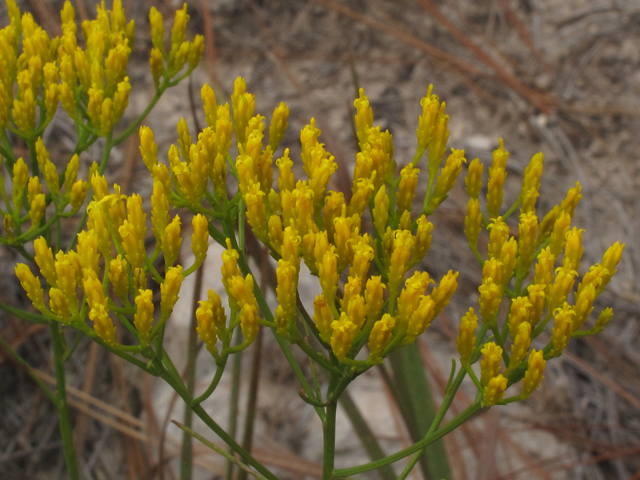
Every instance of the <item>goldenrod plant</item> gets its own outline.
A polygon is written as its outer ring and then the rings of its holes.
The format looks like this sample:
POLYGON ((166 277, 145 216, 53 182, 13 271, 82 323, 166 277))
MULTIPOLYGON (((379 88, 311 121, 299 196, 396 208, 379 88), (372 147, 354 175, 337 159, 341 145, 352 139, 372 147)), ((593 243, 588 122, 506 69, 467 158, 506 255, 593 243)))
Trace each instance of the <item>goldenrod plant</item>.
MULTIPOLYGON (((146 112, 116 137, 113 132, 126 107, 129 89, 125 68, 133 39, 133 23, 126 23, 119 0, 110 12, 99 6, 97 19, 81 25, 86 48, 77 47, 73 8, 67 1, 62 12, 63 37, 50 40, 28 14, 20 15, 13 0, 7 0, 12 24, 0 31, 2 151, 11 191, 2 190, 4 223, 1 242, 17 249, 29 262, 16 265, 15 273, 38 313, 0 306, 27 320, 51 326, 58 390, 49 394, 60 412, 62 438, 71 479, 78 478, 64 389, 64 362, 71 353, 64 334, 79 330, 115 354, 171 385, 192 411, 238 455, 225 457, 256 478, 277 479, 200 407, 216 389, 230 357, 250 346, 260 328, 270 328, 301 385, 301 399, 313 406, 322 423, 324 436, 323 479, 343 478, 379 468, 413 455, 398 478, 405 479, 423 450, 483 410, 529 398, 542 382, 547 362, 561 355, 572 338, 596 334, 613 318, 608 307, 590 322, 595 302, 616 271, 624 246, 617 242, 579 279, 583 231, 571 225, 581 195, 579 183, 546 215, 536 213, 544 156, 536 153, 523 174, 521 193, 511 206, 502 205, 508 154, 501 139, 486 176, 479 158, 468 163, 465 184, 469 198, 463 232, 482 272, 478 306, 462 315, 456 344, 458 353, 440 407, 424 437, 410 447, 366 464, 343 469, 334 468, 337 402, 349 384, 396 351, 408 348, 446 308, 457 290, 457 271, 434 279, 423 270, 434 233, 430 218, 446 198, 467 165, 464 151, 447 148, 449 114, 429 85, 418 121, 416 155, 398 170, 391 133, 374 126, 370 102, 362 89, 354 103, 358 146, 349 194, 328 189, 338 165, 323 143, 313 118, 300 132, 301 160, 306 178, 295 178, 290 149, 281 147, 290 109, 282 102, 268 120, 255 111, 255 98, 242 78, 236 79, 229 103, 221 104, 208 84, 200 90, 207 127, 192 133, 183 119, 177 124, 177 143, 160 156, 151 128, 139 126, 140 152, 154 184, 147 212, 140 194, 123 195, 118 185, 109 186, 103 174, 112 148, 137 128, 146 112), (168 322, 185 278, 200 269, 207 255, 210 237, 223 247, 221 277, 229 302, 210 289, 196 309, 197 334, 218 367, 207 389, 197 397, 188 389, 163 345, 168 322), (79 145, 60 176, 40 138, 59 102, 75 122, 79 145), (247 235, 254 235, 275 262, 277 308, 272 312, 249 266, 245 245, 247 235), (77 179, 79 153, 102 136, 106 139, 102 163, 91 168, 87 179, 77 179), (474 400, 463 412, 441 425, 455 395, 467 375, 478 389, 474 400), (302 261, 317 280, 318 294, 308 312, 297 295, 302 261), (84 212, 68 248, 61 247, 59 219, 84 212), (192 264, 180 265, 181 229, 191 222, 192 264), (11 154, 9 134, 23 138, 29 146, 31 166, 11 154), (291 352, 295 347, 305 352, 314 367, 309 380, 291 352), (144 243, 150 226, 156 247, 149 252, 144 243), (128 331, 126 344, 118 342, 117 328, 128 331), (416 198, 421 178, 427 182, 423 198, 416 198), (153 289, 161 291, 159 305, 153 302, 153 289)), ((164 90, 192 72, 202 54, 202 37, 186 41, 186 7, 176 13, 169 49, 165 49, 162 17, 154 8, 150 13, 153 47, 150 63, 157 91, 148 111, 164 90)))

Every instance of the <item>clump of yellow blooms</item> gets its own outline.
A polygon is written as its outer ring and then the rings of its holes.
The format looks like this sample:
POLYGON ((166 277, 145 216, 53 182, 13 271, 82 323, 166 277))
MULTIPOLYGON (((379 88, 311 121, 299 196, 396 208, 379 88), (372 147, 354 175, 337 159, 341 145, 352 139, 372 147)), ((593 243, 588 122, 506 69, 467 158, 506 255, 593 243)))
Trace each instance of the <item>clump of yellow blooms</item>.
MULTIPOLYGON (((197 333, 218 365, 253 342, 260 324, 271 327, 279 338, 298 345, 323 366, 360 372, 382 362, 391 352, 415 341, 445 309, 457 289, 457 272, 450 271, 437 280, 420 270, 430 249, 434 227, 430 219, 454 186, 467 163, 464 150, 447 149, 449 115, 431 85, 421 103, 415 157, 398 169, 391 134, 374 126, 371 105, 362 88, 354 104, 358 147, 350 192, 330 191, 331 179, 338 167, 334 156, 326 150, 314 118, 300 131, 302 178, 295 178, 289 148, 279 149, 288 125, 289 108, 281 102, 269 119, 255 111, 256 102, 242 78, 236 79, 229 103, 221 104, 210 85, 200 89, 206 127, 195 135, 183 118, 177 124, 177 144, 170 147, 163 162, 150 127, 139 127, 140 153, 154 183, 148 213, 139 194, 123 195, 118 185, 108 186, 103 164, 91 167, 87 180, 78 179, 79 157, 73 154, 61 177, 40 137, 60 102, 76 124, 81 142, 88 145, 101 136, 112 142, 114 127, 124 114, 131 86, 125 73, 133 42, 134 24, 126 21, 120 0, 115 0, 111 11, 99 4, 97 18, 81 25, 85 48, 78 45, 74 9, 68 1, 61 12, 63 36, 52 39, 26 14, 20 16, 13 0, 8 0, 11 24, 0 31, 0 126, 8 126, 33 146, 31 170, 22 159, 4 159, 14 187, 9 198, 0 177, 4 221, 2 242, 19 246, 34 239, 34 260, 47 285, 45 289, 27 264, 18 264, 15 272, 35 308, 47 318, 86 332, 107 346, 152 358, 161 346, 166 324, 178 299, 183 279, 200 268, 207 255, 210 237, 223 246, 221 277, 228 303, 212 288, 196 310, 197 333), (251 273, 244 248, 245 222, 275 262, 277 308, 272 314, 251 273), (77 213, 91 189, 86 228, 78 233, 75 249, 61 250, 47 232, 57 219, 77 213), (317 280, 317 295, 310 315, 297 297, 302 261, 317 280), (179 261, 184 227, 190 224, 193 263, 185 266, 179 261), (137 345, 122 345, 116 331, 121 324, 139 340, 137 345), (306 328, 328 354, 317 353, 304 340, 306 328), (149 281, 159 284, 160 306, 156 309, 149 281), (170 212, 183 207, 194 213, 190 221, 170 212), (426 178, 425 196, 417 202, 418 183, 426 178), (239 327, 244 341, 231 347, 235 328, 239 327), (155 238, 155 249, 146 247, 148 225, 155 238)), ((477 312, 471 307, 462 318, 457 343, 461 364, 478 386, 484 407, 528 397, 541 383, 547 360, 562 354, 572 337, 599 333, 612 318, 612 309, 604 309, 591 329, 586 327, 599 295, 615 273, 624 245, 616 243, 579 279, 583 231, 571 225, 582 190, 578 182, 559 205, 540 219, 536 210, 544 157, 537 153, 524 172, 521 193, 512 206, 503 208, 509 153, 501 139, 487 171, 486 202, 481 202, 485 168, 478 158, 468 163, 465 185, 469 197, 463 230, 482 271, 477 312), (522 380, 522 393, 504 399, 508 388, 522 380), (479 238, 487 230, 487 252, 481 252, 479 238), (518 226, 508 225, 519 207, 518 226), (479 359, 481 375, 478 379, 472 367, 479 359)), ((159 93, 188 75, 198 63, 204 46, 202 36, 186 41, 187 5, 175 14, 169 45, 165 45, 163 16, 153 7, 150 14, 152 48, 149 65, 159 93)))
MULTIPOLYGON (((113 0, 111 11, 106 9, 104 2, 98 3, 96 19, 84 21, 78 30, 75 12, 71 2, 66 1, 61 12, 62 36, 51 38, 35 21, 31 13, 21 13, 14 0, 6 0, 10 24, 0 30, 0 129, 7 129, 25 141, 31 152, 31 166, 3 146, 0 150, 0 174, 3 227, 0 231, 0 242, 19 247, 46 233, 61 218, 76 216, 83 205, 91 185, 89 181, 94 171, 105 172, 107 154, 102 163, 93 165, 87 178, 78 178, 80 167, 79 154, 87 149, 101 137, 107 137, 107 150, 126 139, 133 130, 129 129, 118 136, 116 128, 128 106, 131 87, 127 73, 127 67, 134 43, 135 25, 133 20, 127 21, 121 0, 113 0), (53 119, 60 103, 74 123, 78 137, 78 145, 59 172, 59 166, 52 162, 42 139, 43 133, 53 119), (13 184, 11 199, 5 191, 3 165, 13 184)), ((154 47, 151 56, 151 67, 157 90, 152 107, 163 92, 190 74, 200 61, 204 43, 203 36, 196 36, 192 42, 185 39, 187 17, 186 6, 176 13, 171 38, 171 50, 165 52, 163 18, 154 8, 150 13, 154 47)))

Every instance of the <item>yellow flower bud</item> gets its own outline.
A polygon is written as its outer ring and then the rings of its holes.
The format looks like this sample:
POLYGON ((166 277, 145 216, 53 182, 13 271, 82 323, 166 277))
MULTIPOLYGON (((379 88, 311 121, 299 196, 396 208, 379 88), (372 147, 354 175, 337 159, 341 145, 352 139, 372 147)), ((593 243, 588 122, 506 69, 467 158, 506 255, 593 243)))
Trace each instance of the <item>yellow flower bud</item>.
POLYGON ((136 308, 136 312, 134 315, 134 325, 136 328, 140 342, 142 346, 149 346, 150 336, 153 324, 153 314, 154 310, 153 297, 153 292, 149 289, 145 290, 140 290, 135 299, 136 308))
POLYGON ((103 305, 99 304, 95 308, 91 308, 89 312, 89 317, 94 323, 94 329, 96 333, 109 347, 116 347, 115 334, 115 327, 112 320, 109 317, 107 308, 103 305))
POLYGON ((574 330, 573 328, 574 324, 573 318, 574 316, 574 310, 565 302, 562 307, 555 310, 554 313, 554 326, 552 330, 552 345, 553 347, 550 353, 550 357, 556 357, 561 355, 562 351, 566 348, 574 330))
POLYGON ((389 270, 389 298, 395 298, 401 283, 407 270, 408 264, 411 257, 411 249, 414 243, 414 239, 410 231, 396 231, 394 235, 393 246, 393 253, 391 254, 389 270))
POLYGON ((209 235, 208 228, 208 221, 202 214, 196 214, 192 220, 193 232, 191 238, 193 252, 196 260, 196 264, 202 264, 207 255, 209 235))
POLYGON ((154 7, 151 7, 149 14, 149 20, 151 27, 151 31, 152 43, 155 48, 161 51, 164 51, 164 26, 162 14, 154 7))
POLYGON ((288 148, 284 150, 284 155, 280 159, 276 160, 276 164, 279 170, 278 186, 281 193, 286 190, 291 191, 295 188, 295 183, 293 174, 292 170, 293 162, 289 157, 289 150, 288 148))
POLYGON ((576 296, 580 296, 585 288, 586 288, 590 285, 594 285, 597 295, 601 292, 604 287, 605 283, 605 279, 610 277, 609 270, 605 268, 600 264, 596 264, 591 266, 589 270, 583 277, 582 281, 579 285, 577 291, 576 296))
POLYGON ((169 203, 165 192, 163 183, 156 177, 153 183, 153 190, 151 198, 151 207, 152 229, 156 240, 157 248, 162 248, 162 243, 164 236, 165 229, 169 222, 169 203))
POLYGON ((460 150, 452 149, 452 153, 448 158, 438 177, 434 188, 429 207, 431 210, 435 210, 447 197, 449 192, 453 187, 462 170, 462 164, 467 162, 464 156, 464 150, 460 150))
POLYGON ((77 154, 74 154, 69 161, 65 173, 64 185, 65 189, 67 195, 70 195, 74 183, 77 179, 77 175, 79 167, 79 158, 77 154))
POLYGON ((413 313, 408 323, 406 336, 404 342, 405 343, 411 343, 421 334, 425 331, 432 321, 436 316, 436 311, 437 305, 431 296, 423 296, 420 301, 419 305, 413 313))
POLYGON ((428 150, 429 171, 435 173, 442 160, 442 158, 446 150, 449 134, 448 125, 449 115, 444 114, 445 106, 446 108, 445 102, 442 102, 434 125, 432 138, 430 138, 428 150))
POLYGON ((534 155, 526 168, 523 176, 522 193, 522 199, 521 214, 526 214, 531 212, 535 212, 535 205, 537 198, 539 195, 540 179, 543 169, 544 156, 541 152, 534 155))
POLYGON ((603 281, 602 288, 610 281, 612 277, 616 272, 616 268, 621 258, 625 245, 626 244, 620 244, 620 242, 616 242, 608 249, 603 256, 601 263, 602 267, 607 270, 607 274, 603 276, 603 281))
POLYGON ((123 299, 127 298, 128 290, 128 277, 127 262, 119 254, 116 258, 111 260, 109 264, 109 271, 108 276, 109 280, 113 286, 116 294, 119 298, 123 299))
POLYGON ((166 226, 162 243, 162 247, 164 254, 165 263, 167 267, 172 267, 178 258, 182 241, 180 223, 180 219, 178 215, 176 215, 171 222, 166 226))
POLYGON ((511 356, 508 371, 511 371, 519 366, 526 356, 531 344, 531 325, 527 322, 522 322, 519 326, 516 334, 513 338, 513 344, 511 348, 511 356))
POLYGON ((580 261, 584 250, 582 246, 582 232, 585 230, 574 228, 566 234, 566 242, 564 252, 563 266, 574 270, 578 270, 580 265, 580 261))
POLYGON ((332 329, 331 346, 334 354, 339 360, 343 360, 349 351, 353 340, 358 332, 358 328, 347 316, 346 312, 343 312, 338 320, 334 320, 331 325, 332 329))
POLYGON ((96 233, 92 230, 80 232, 78 236, 77 249, 80 264, 84 275, 84 271, 87 270, 97 273, 99 266, 98 241, 96 233))
POLYGON ((107 223, 107 219, 102 205, 93 205, 93 208, 88 208, 88 219, 87 228, 95 231, 98 241, 98 248, 105 260, 105 262, 109 262, 111 258, 112 242, 107 223))
POLYGON ((192 144, 192 138, 189 132, 188 126, 184 118, 181 117, 177 125, 178 137, 180 138, 178 139, 181 155, 182 153, 183 158, 188 159, 190 158, 189 152, 191 148, 192 144))
POLYGON ((389 213, 389 196, 387 195, 386 186, 382 185, 379 189, 374 198, 374 207, 372 212, 375 231, 377 232, 379 237, 383 236, 387 225, 389 213))
POLYGON ((31 200, 29 214, 32 229, 38 227, 44 215, 46 206, 46 200, 44 194, 41 193, 36 195, 32 201, 31 200))
POLYGON ((580 294, 576 296, 574 310, 575 314, 574 321, 574 332, 581 328, 588 318, 593 309, 592 305, 595 300, 597 295, 595 285, 590 284, 581 290, 580 294))
POLYGON ((469 164, 468 171, 465 181, 466 189, 467 193, 471 199, 478 199, 480 191, 482 187, 482 179, 483 169, 484 165, 480 161, 478 157, 469 164))
POLYGON ((518 278, 525 278, 529 273, 533 257, 538 231, 538 219, 534 211, 521 214, 520 218, 519 231, 517 268, 517 274, 518 278))
POLYGON ((75 117, 76 111, 76 104, 74 94, 72 88, 64 81, 59 88, 59 98, 62 105, 65 110, 72 119, 76 118, 75 117))
POLYGON ((238 144, 243 145, 246 143, 246 128, 250 119, 254 116, 255 106, 255 95, 246 92, 246 83, 244 79, 239 76, 234 83, 234 91, 231 96, 234 119, 234 128, 238 144))
POLYGON ((427 272, 415 272, 414 275, 406 280, 405 285, 398 298, 397 319, 400 334, 404 334, 407 330, 410 318, 419 305, 421 298, 425 293, 430 282, 429 276, 427 272))
POLYGON ((570 228, 571 222, 571 215, 566 212, 562 212, 554 224, 550 242, 551 253, 556 257, 561 254, 566 243, 566 238, 570 228))
POLYGON ((197 67, 200 62, 204 48, 204 37, 201 35, 196 35, 193 41, 189 45, 189 49, 187 57, 189 71, 193 70, 197 67))
POLYGON ((266 214, 266 207, 263 200, 264 194, 260 189, 260 185, 254 182, 250 182, 243 196, 247 206, 246 217, 248 222, 251 226, 255 234, 264 244, 268 244, 268 232, 266 214))
POLYGON ((372 276, 367 280, 364 293, 366 309, 366 315, 368 324, 372 324, 378 320, 384 303, 384 290, 386 287, 382 282, 382 276, 372 276))
POLYGON ((36 104, 33 91, 30 89, 21 92, 21 99, 14 99, 12 113, 14 121, 18 130, 25 135, 31 135, 35 127, 36 104))
POLYGON ((64 323, 68 323, 70 319, 71 313, 69 308, 69 304, 63 293, 60 289, 56 288, 51 288, 49 292, 49 305, 51 310, 56 316, 60 317, 60 321, 64 323))
POLYGON ((581 185, 577 181, 575 187, 570 189, 567 193, 565 198, 560 205, 560 209, 564 212, 568 213, 572 217, 579 202, 582 198, 581 189, 581 185))
POLYGON ((482 215, 480 211, 480 207, 479 200, 473 198, 469 200, 467 207, 467 211, 464 222, 465 224, 465 235, 467 236, 468 244, 472 251, 477 250, 478 241, 482 222, 482 215))
MULTIPOLYGON (((214 320, 214 309, 212 304, 208 301, 200 301, 200 307, 196 310, 197 330, 199 338, 203 341, 208 351, 212 353, 217 353, 217 349, 216 345, 217 339, 217 332, 216 323, 214 320)), ((209 292, 215 293, 211 289, 209 292)))
POLYGON ((510 337, 515 341, 516 336, 522 323, 528 323, 529 321, 532 305, 529 300, 528 296, 524 297, 518 297, 512 300, 508 321, 510 337))
POLYGON ((123 81, 126 75, 126 71, 128 60, 131 50, 126 44, 120 44, 110 49, 109 50, 105 62, 106 92, 110 93, 114 91, 116 86, 119 82, 123 81))
POLYGON ((269 145, 271 148, 272 152, 276 152, 280 143, 283 138, 288 125, 289 107, 282 101, 275 109, 273 113, 269 129, 269 145))
POLYGON ((504 191, 503 189, 507 174, 505 169, 507 160, 509 156, 509 152, 505 151, 503 140, 500 138, 500 144, 498 149, 493 152, 493 163, 489 170, 489 176, 487 198, 487 209, 489 217, 492 219, 498 217, 500 208, 502 204, 504 191))
POLYGON ((250 343, 253 342, 257 334, 259 323, 257 308, 257 304, 244 304, 241 311, 240 320, 241 329, 246 342, 250 343))
POLYGON ((129 99, 129 95, 131 88, 128 77, 125 77, 123 81, 119 82, 117 85, 117 90, 114 95, 113 106, 113 123, 117 123, 123 116, 128 104, 129 99))
POLYGON ((201 90, 201 97, 203 104, 203 108, 205 115, 205 119, 209 127, 213 128, 215 131, 216 124, 218 107, 214 90, 208 84, 204 84, 201 90))
POLYGON ((279 334, 286 335, 295 323, 297 311, 296 303, 297 297, 298 272, 295 266, 289 262, 282 259, 278 261, 278 266, 276 270, 277 281, 276 292, 278 303, 275 314, 275 320, 277 328, 279 334))
POLYGON ((53 118, 57 109, 59 101, 59 85, 56 83, 46 86, 45 95, 45 106, 46 116, 47 122, 50 122, 53 118))
POLYGON ((391 339, 396 320, 390 314, 384 314, 382 318, 375 323, 369 335, 368 345, 370 353, 369 361, 373 363, 381 363, 382 361, 381 357, 382 353, 389 343, 391 339))
POLYGON ((437 287, 432 290, 431 297, 435 304, 434 318, 439 315, 449 303, 451 297, 456 291, 458 286, 457 279, 459 272, 454 272, 450 270, 443 277, 437 287))
POLYGON ((494 405, 503 397, 507 387, 509 381, 505 377, 501 375, 497 375, 496 377, 490 379, 485 388, 483 400, 483 406, 486 408, 490 407, 494 405))
POLYGON ((39 280, 33 274, 29 267, 24 264, 20 263, 16 265, 15 270, 16 275, 20 282, 22 287, 33 304, 35 308, 44 313, 46 312, 46 308, 44 304, 44 294, 39 280))
POLYGON ((503 244, 500 255, 500 260, 502 264, 501 282, 500 284, 502 288, 505 288, 509 283, 513 275, 517 261, 516 256, 518 249, 516 239, 511 237, 503 244))
POLYGON ((282 226, 282 218, 278 215, 270 215, 268 222, 268 237, 270 245, 277 251, 281 250, 284 232, 282 226))
POLYGON ((495 258, 491 258, 486 260, 483 266, 483 282, 490 280, 498 285, 501 285, 503 265, 502 265, 501 261, 495 258))
POLYGON ((351 268, 349 270, 349 277, 359 277, 363 282, 368 272, 370 263, 374 258, 374 251, 371 245, 371 238, 367 233, 359 238, 357 242, 353 247, 354 256, 351 268))
POLYGON ((344 194, 341 192, 330 191, 328 195, 325 198, 325 204, 323 212, 324 225, 328 235, 329 241, 333 243, 334 241, 335 232, 334 223, 335 219, 341 216, 344 208, 346 213, 346 210, 344 194))
POLYGON ((40 237, 34 241, 34 253, 35 251, 34 259, 39 268, 41 273, 47 281, 47 283, 53 287, 57 287, 57 274, 56 274, 54 257, 51 249, 48 245, 44 237, 40 237))
MULTIPOLYGON (((411 214, 409 211, 405 211, 401 216, 399 221, 398 228, 400 230, 405 230, 410 231, 411 229, 412 221, 411 214)), ((415 254, 415 248, 413 251, 414 251, 415 254)), ((414 256, 413 254, 412 257, 414 256)))
MULTIPOLYGON (((187 14, 187 4, 185 3, 182 9, 176 10, 174 18, 174 23, 172 28, 171 37, 171 53, 173 54, 183 43, 185 39, 186 27, 189 17, 187 14)), ((153 45, 157 48, 161 48, 155 45, 153 45)))
POLYGON ((146 271, 142 268, 133 268, 134 291, 146 290, 148 282, 146 271))
POLYGON ((607 324, 611 321, 613 314, 612 308, 607 308, 602 311, 597 320, 593 330, 595 334, 603 331, 607 324))
POLYGON ((159 87, 161 78, 163 74, 164 70, 164 59, 161 49, 153 48, 150 53, 150 58, 149 60, 150 68, 156 89, 159 87))
MULTIPOLYGON (((27 199, 29 206, 34 201, 37 195, 42 194, 43 190, 38 176, 29 178, 28 182, 27 191, 27 199)), ((15 186, 15 179, 14 184, 15 186)))
POLYGON ((417 139, 418 143, 417 152, 413 163, 415 164, 426 150, 434 133, 436 121, 442 113, 438 96, 432 94, 433 87, 430 83, 426 96, 421 99, 420 104, 422 107, 422 113, 418 120, 417 139))
POLYGON ((482 357, 480 365, 481 365, 481 383, 486 388, 490 380, 498 375, 500 371, 500 365, 502 361, 503 349, 494 342, 488 342, 483 345, 481 349, 482 357))
POLYGON ((398 213, 402 215, 402 212, 411 210, 417 185, 420 169, 413 167, 413 164, 409 164, 403 168, 400 173, 401 176, 397 194, 397 201, 398 213))
POLYGON ((542 350, 536 351, 535 349, 530 352, 528 362, 528 366, 523 379, 523 390, 521 394, 523 398, 528 398, 534 390, 535 391, 539 386, 544 378, 543 374, 546 366, 546 362, 544 359, 544 353, 542 350))
POLYGON ((485 279, 482 284, 478 289, 480 293, 479 302, 480 308, 480 312, 483 322, 487 324, 491 324, 494 323, 494 316, 499 309, 502 298, 501 288, 491 279, 485 279))
POLYGON ((507 224, 502 221, 502 217, 495 218, 492 218, 491 222, 488 227, 490 232, 490 238, 488 248, 488 253, 490 258, 499 258, 504 244, 509 238, 510 230, 507 224))
POLYGON ((359 98, 354 101, 354 107, 356 108, 355 123, 358 140, 361 150, 367 142, 367 133, 370 128, 372 128, 373 120, 373 113, 368 98, 365 94, 363 88, 359 88, 359 98))
POLYGON ((553 311, 564 303, 567 297, 572 290, 575 283, 575 277, 577 276, 577 272, 564 267, 560 267, 556 270, 556 274, 553 283, 549 289, 548 304, 549 311, 553 311))
POLYGON ((476 340, 476 333, 478 322, 478 318, 473 308, 470 308, 466 314, 461 319, 459 331, 456 341, 457 349, 460 355, 460 360, 463 366, 469 366, 475 346, 476 340))
POLYGON ((160 286, 161 294, 161 321, 164 321, 169 318, 177 301, 182 282, 184 278, 182 274, 182 266, 178 265, 179 266, 172 267, 167 270, 164 281, 160 286))
POLYGON ((431 246, 433 225, 432 223, 428 221, 426 216, 424 215, 417 219, 417 226, 414 246, 413 248, 411 264, 416 264, 425 257, 431 246))
POLYGON ((336 293, 338 288, 339 274, 337 270, 337 264, 338 258, 332 246, 324 255, 321 262, 318 267, 319 273, 319 279, 323 293, 329 305, 332 305, 335 300, 336 293))
POLYGON ((545 303, 545 286, 543 285, 532 284, 527 288, 528 292, 528 301, 531 305, 529 309, 528 320, 534 329, 541 319, 545 303))
POLYGON ((314 303, 314 322, 321 338, 325 343, 330 344, 333 331, 331 326, 334 318, 330 308, 324 295, 316 295, 314 303))
POLYGON ((534 283, 545 287, 545 294, 548 294, 549 288, 553 280, 553 274, 555 259, 555 255, 552 254, 550 247, 547 247, 542 250, 538 256, 535 268, 535 276, 534 283))

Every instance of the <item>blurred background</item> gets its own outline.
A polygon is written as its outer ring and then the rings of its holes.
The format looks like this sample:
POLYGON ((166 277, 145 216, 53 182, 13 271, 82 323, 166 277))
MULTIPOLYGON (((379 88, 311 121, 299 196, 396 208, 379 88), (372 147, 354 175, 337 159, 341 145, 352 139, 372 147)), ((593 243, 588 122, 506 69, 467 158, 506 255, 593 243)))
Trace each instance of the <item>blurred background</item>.
MULTIPOLYGON (((401 167, 414 158, 419 102, 431 83, 451 114, 449 147, 465 149, 468 161, 478 156, 487 166, 501 137, 510 153, 505 205, 516 199, 524 169, 535 152, 545 152, 545 166, 538 209, 546 214, 580 180, 584 197, 574 217, 574 225, 586 229, 581 275, 618 239, 627 245, 616 276, 598 300, 596 310, 612 305, 615 318, 602 335, 572 342, 562 358, 549 362, 542 387, 527 402, 490 409, 444 439, 454 479, 640 479, 640 361, 638 312, 640 306, 638 220, 634 212, 640 211, 640 1, 624 0, 188 0, 190 35, 204 34, 206 46, 202 64, 190 80, 167 92, 144 123, 153 128, 162 159, 177 140, 176 123, 183 115, 194 133, 204 124, 199 91, 204 82, 215 87, 219 103, 227 102, 235 77, 243 76, 256 99, 256 111, 268 117, 281 100, 290 106, 289 130, 282 142, 299 161, 299 130, 313 118, 322 132, 320 139, 340 163, 330 188, 348 191, 357 146, 352 127, 357 88, 364 88, 374 110, 374 124, 393 132, 396 162, 401 167)), ((81 469, 86 479, 176 479, 181 435, 167 426, 167 419, 183 419, 179 401, 157 379, 144 375, 83 339, 66 368, 81 469)), ((258 363, 260 378, 254 455, 284 478, 321 478, 321 426, 310 406, 298 399, 296 379, 267 331, 258 363)), ((55 410, 27 375, 0 351, 0 479, 64 479, 64 468, 55 410)), ((420 340, 426 370, 438 405, 449 373, 460 316, 477 301, 481 272, 467 247, 463 231, 466 198, 460 181, 434 218, 433 246, 422 267, 437 279, 451 269, 460 271, 460 286, 450 305, 420 340)), ((151 45, 148 11, 154 5, 164 16, 169 31, 174 11, 183 3, 171 0, 123 1, 128 17, 136 20, 136 41, 128 69, 133 93, 123 126, 142 111, 155 92, 147 61, 151 45)), ((356 381, 349 391, 388 454, 412 443, 390 394, 375 368, 356 381)), ((38 370, 51 374, 48 331, 1 313, 0 334, 38 370)), ((151 194, 151 180, 138 152, 137 135, 114 150, 106 177, 129 193, 151 194)), ((74 128, 62 108, 46 133, 53 160, 65 161, 75 144, 74 128)), ((171 326, 171 354, 183 360, 193 293, 186 281, 171 326)), ((12 272, 18 255, 6 248, 0 249, 0 298, 11 305, 28 305, 12 272)), ((343 413, 338 428, 338 466, 345 468, 368 460, 343 413)), ((20 9, 31 12, 50 35, 60 34, 60 0, 20 0, 20 9)), ((224 463, 196 444, 196 479, 222 478, 224 463)), ((228 378, 204 406, 223 426, 228 415, 228 378)), ((210 250, 203 288, 220 288, 218 251, 210 250)), ((214 365, 205 351, 199 358, 197 389, 206 388, 214 365)), ((72 0, 79 21, 95 16, 95 1, 72 0)), ((471 400, 475 390, 462 388, 451 409, 460 412, 471 400)), ((85 168, 101 154, 98 145, 82 158, 85 168)), ((245 352, 243 371, 251 369, 252 350, 245 352)), ((8 23, 5 4, 0 5, 0 25, 8 23)))

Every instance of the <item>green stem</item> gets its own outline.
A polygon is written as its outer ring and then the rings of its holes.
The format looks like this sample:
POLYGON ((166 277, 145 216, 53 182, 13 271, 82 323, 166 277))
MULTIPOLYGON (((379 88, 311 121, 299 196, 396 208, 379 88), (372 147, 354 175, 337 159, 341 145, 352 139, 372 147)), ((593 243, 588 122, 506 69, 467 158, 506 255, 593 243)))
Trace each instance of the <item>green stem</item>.
POLYGON ((126 140, 141 123, 155 106, 168 86, 169 83, 167 79, 164 79, 161 85, 160 85, 151 101, 146 108, 129 127, 117 137, 113 140, 113 145, 116 146, 126 140))
MULTIPOLYGON (((254 427, 257 408, 258 390, 260 374, 260 362, 262 351, 262 342, 263 332, 261 328, 257 334, 254 346, 250 376, 250 383, 247 404, 247 409, 245 419, 245 425, 242 444, 243 448, 251 453, 252 446, 254 427)), ((248 471, 244 470, 238 471, 237 480, 246 480, 248 471)))
MULTIPOLYGON (((367 452, 370 458, 374 461, 385 457, 384 453, 371 429, 359 410, 349 393, 345 390, 340 397, 341 405, 345 411, 351 423, 363 446, 367 452)), ((397 478, 390 466, 386 465, 380 468, 379 473, 382 480, 393 480, 397 478)))
MULTIPOLYGON (((229 412, 229 420, 228 433, 231 438, 235 438, 237 423, 238 405, 239 401, 240 379, 241 370, 242 352, 238 352, 234 357, 232 369, 232 381, 229 412)), ((233 474, 233 463, 228 461, 225 479, 232 480, 233 474)), ((238 329, 235 334, 234 343, 236 347, 242 343, 241 333, 238 329)))
POLYGON ((187 434, 196 439, 229 461, 234 463, 240 467, 243 471, 259 480, 266 480, 266 478, 258 473, 251 470, 243 463, 235 459, 234 456, 228 453, 223 449, 211 442, 207 440, 196 432, 182 424, 174 420, 172 422, 187 434))
POLYGON ((480 402, 475 402, 451 421, 444 427, 434 431, 426 436, 422 440, 411 446, 387 457, 384 459, 355 467, 335 470, 332 478, 343 478, 379 468, 383 466, 393 463, 414 453, 419 452, 427 446, 451 432, 471 418, 481 409, 480 402))
MULTIPOLYGON (((200 268, 196 273, 191 310, 192 314, 190 323, 187 350, 186 387, 189 395, 193 396, 195 387, 195 383, 197 348, 197 331, 196 333, 197 320, 195 314, 198 299, 199 299, 202 287, 203 273, 204 269, 200 268)), ((185 429, 182 441, 180 476, 181 480, 188 480, 192 479, 193 455, 192 437, 185 429)), ((191 429, 193 416, 193 411, 189 408, 185 408, 184 419, 184 424, 186 428, 191 429)), ((148 260, 146 253, 144 258, 148 260)))
MULTIPOLYGON (((254 468, 268 480, 281 480, 272 473, 245 450, 218 424, 214 421, 200 405, 191 407, 193 411, 216 435, 236 452, 244 463, 254 468)), ((176 378, 177 371, 173 372, 165 370, 161 376, 183 399, 187 405, 192 405, 193 399, 187 392, 179 378, 176 378)))
MULTIPOLYGON (((337 399, 327 403, 325 411, 326 415, 323 421, 323 471, 322 480, 329 480, 333 477, 334 469, 335 447, 336 425, 337 403, 337 399)), ((331 375, 329 383, 329 391, 331 392, 335 386, 333 385, 336 381, 335 375, 331 375)))
POLYGON ((63 335, 57 323, 52 322, 50 326, 51 328, 57 391, 56 394, 56 404, 60 422, 60 431, 62 439, 64 455, 70 479, 75 480, 80 479, 77 463, 73 438, 73 431, 71 425, 66 393, 66 385, 63 358, 64 356, 63 340, 63 335))

